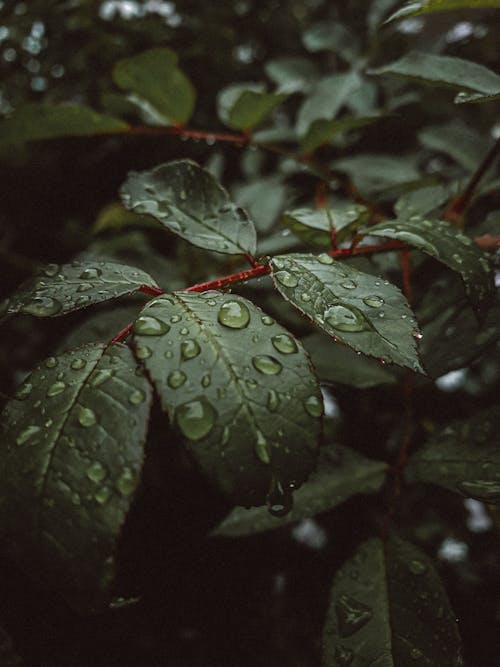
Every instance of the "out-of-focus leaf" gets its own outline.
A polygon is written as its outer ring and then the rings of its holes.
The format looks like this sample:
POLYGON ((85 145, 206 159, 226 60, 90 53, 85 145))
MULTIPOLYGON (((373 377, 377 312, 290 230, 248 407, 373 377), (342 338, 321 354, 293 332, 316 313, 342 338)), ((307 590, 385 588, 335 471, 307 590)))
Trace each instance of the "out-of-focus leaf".
POLYGON ((418 15, 436 12, 465 9, 496 8, 500 8, 500 0, 422 0, 406 2, 400 9, 395 12, 387 19, 386 23, 405 18, 418 15))
POLYGON ((233 193, 237 204, 243 207, 248 211, 255 223, 256 228, 260 231, 265 232, 269 231, 278 218, 285 205, 287 194, 287 188, 283 181, 283 177, 279 175, 274 175, 268 177, 256 179, 235 187, 233 193))
POLYGON ((299 520, 311 517, 334 508, 356 494, 366 494, 378 492, 385 480, 388 466, 384 462, 366 459, 348 448, 337 446, 326 446, 321 449, 317 467, 308 480, 294 495, 294 506, 291 512, 284 517, 272 517, 264 507, 247 509, 235 508, 215 529, 211 534, 216 536, 235 537, 244 536, 279 528, 299 520))
POLYGON ((499 92, 489 93, 477 93, 459 92, 455 98, 454 102, 457 104, 472 103, 478 103, 494 101, 500 99, 500 90, 499 92))
POLYGON ((191 82, 177 66, 177 55, 171 50, 167 48, 153 48, 130 58, 120 60, 113 69, 113 78, 116 84, 123 89, 133 92, 138 98, 142 98, 164 117, 166 124, 183 124, 187 122, 193 113, 195 101, 195 91, 191 82))
POLYGON ((336 21, 323 21, 312 26, 303 33, 302 40, 305 47, 308 51, 314 53, 320 51, 326 50, 335 52, 348 62, 353 62, 359 57, 360 47, 360 42, 357 36, 344 25, 336 21))
POLYGON ((0 504, 0 533, 14 559, 30 573, 61 592, 71 606, 81 611, 97 610, 107 605, 114 576, 115 555, 120 532, 138 485, 144 454, 143 449, 152 394, 147 378, 136 372, 136 364, 129 349, 122 345, 92 345, 49 358, 31 373, 17 391, 15 399, 8 402, 2 414, 2 455, 0 459, 0 477, 2 492, 0 504))
POLYGON ((479 413, 469 419, 455 421, 431 436, 424 446, 411 457, 405 470, 405 477, 408 482, 422 482, 435 484, 455 492, 489 503, 500 503, 500 479, 498 473, 500 466, 500 408, 494 407, 479 413))
POLYGON ((289 485, 299 486, 307 477, 315 464, 323 407, 321 394, 308 357, 299 342, 252 303, 242 298, 211 291, 203 294, 179 292, 156 298, 144 308, 134 326, 134 342, 137 356, 142 359, 160 396, 163 408, 183 437, 190 453, 211 481, 237 503, 252 505, 262 504, 271 488, 282 489, 284 496, 290 496, 289 485))
POLYGON ((345 345, 336 343, 320 334, 315 333, 309 335, 302 339, 304 346, 311 356, 316 371, 321 382, 328 383, 338 383, 362 389, 374 387, 383 384, 393 384, 398 381, 395 373, 379 362, 357 353, 345 345))
POLYGON ((461 644, 454 613, 450 606, 444 587, 430 559, 416 547, 392 536, 387 542, 374 538, 362 543, 354 554, 335 575, 323 635, 323 667, 337 667, 344 665, 378 665, 386 667, 401 667, 420 663, 429 667, 462 667, 464 663, 461 644))
POLYGON ((367 355, 423 372, 418 356, 415 343, 416 323, 404 296, 396 286, 375 276, 359 271, 343 262, 336 261, 326 254, 317 256, 306 254, 291 254, 274 257, 270 263, 275 286, 285 299, 329 335, 344 342, 355 350, 367 355))
POLYGON ((461 275, 467 293, 472 305, 476 308, 491 300, 494 293, 493 270, 484 256, 473 240, 445 221, 429 220, 416 215, 409 218, 383 222, 364 230, 368 235, 396 239, 415 247, 438 260, 461 275))
POLYGON ((71 105, 37 104, 33 103, 19 107, 7 117, 0 121, 0 146, 30 141, 72 136, 88 136, 120 132, 125 132, 130 128, 127 123, 119 119, 103 115, 83 106, 71 105))
POLYGON ((306 93, 319 76, 319 71, 316 65, 310 60, 306 58, 296 57, 284 57, 268 61, 265 65, 265 70, 268 77, 277 85, 279 93, 292 94, 298 92, 306 93))
POLYGON ((382 21, 392 7, 397 4, 398 0, 372 0, 369 10, 367 11, 366 20, 369 33, 372 37, 376 32, 382 22, 382 21))
POLYGON ((358 190, 367 194, 379 192, 398 185, 417 181, 420 177, 416 162, 412 156, 404 157, 382 154, 359 154, 337 160, 331 165, 336 169, 345 172, 351 176, 358 190))
POLYGON ((108 205, 101 210, 98 215, 93 230, 95 234, 109 230, 116 231, 120 231, 131 227, 152 228, 158 229, 160 225, 157 221, 153 220, 150 216, 142 216, 126 209, 119 203, 115 202, 108 205))
POLYGON ((360 204, 350 204, 335 206, 328 209, 315 209, 303 208, 287 211, 283 214, 282 222, 300 238, 310 244, 320 247, 331 247, 331 238, 330 221, 336 233, 337 241, 341 242, 355 229, 359 226, 366 223, 370 213, 367 208, 360 204))
POLYGON ((209 172, 190 160, 178 160, 161 165, 149 171, 139 172, 130 172, 127 180, 121 190, 122 201, 126 208, 138 213, 150 215, 171 231, 194 245, 210 250, 230 254, 255 253, 256 245, 256 234, 254 226, 244 210, 236 206, 231 200, 227 192, 209 172))
POLYGON ((447 202, 452 196, 452 192, 450 187, 439 184, 416 189, 406 193, 399 198, 394 205, 394 209, 399 218, 403 218, 410 217, 414 215, 425 216, 447 202))
POLYGON ((137 268, 110 262, 96 262, 88 263, 75 261, 70 264, 63 265, 49 264, 42 268, 38 276, 26 282, 10 297, 5 314, 29 314, 38 317, 49 317, 60 316, 99 303, 137 292, 142 285, 157 287, 154 280, 145 272, 137 268))
POLYGON ((456 120, 443 125, 425 127, 418 134, 419 141, 424 147, 434 151, 446 154, 467 171, 475 171, 481 163, 489 147, 489 142, 483 137, 466 125, 456 120))
POLYGON ((316 120, 310 126, 306 134, 302 139, 300 143, 300 152, 305 153, 314 150, 319 146, 330 141, 337 133, 359 128, 377 122, 383 116, 375 115, 360 117, 345 117, 340 119, 328 120, 316 120))
POLYGON ((238 97, 228 112, 227 120, 227 124, 234 129, 251 130, 263 122, 274 110, 277 106, 287 98, 288 93, 273 93, 259 92, 251 90, 243 90, 238 97))

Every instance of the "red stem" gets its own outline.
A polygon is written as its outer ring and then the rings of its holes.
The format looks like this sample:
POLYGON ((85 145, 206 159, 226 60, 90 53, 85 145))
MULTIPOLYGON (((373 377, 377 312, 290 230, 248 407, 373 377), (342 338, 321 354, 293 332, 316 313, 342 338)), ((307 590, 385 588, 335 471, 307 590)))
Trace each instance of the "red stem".
POLYGON ((223 289, 237 283, 269 274, 271 269, 270 269, 269 265, 258 265, 250 269, 223 277, 222 278, 188 287, 180 291, 197 292, 201 292, 211 290, 218 290, 223 289))
POLYGON ((152 287, 144 284, 140 286, 139 291, 145 294, 153 296, 158 296, 165 293, 160 287, 152 287))
POLYGON ((117 343, 122 341, 126 339, 130 333, 134 325, 134 322, 130 322, 119 332, 114 337, 110 342, 109 344, 117 343))
POLYGON ((136 126, 130 126, 127 130, 117 132, 129 135, 148 135, 152 136, 167 135, 171 135, 195 139, 202 139, 210 141, 219 141, 244 145, 250 142, 250 135, 247 133, 236 134, 232 133, 221 133, 191 129, 178 126, 162 127, 136 126))

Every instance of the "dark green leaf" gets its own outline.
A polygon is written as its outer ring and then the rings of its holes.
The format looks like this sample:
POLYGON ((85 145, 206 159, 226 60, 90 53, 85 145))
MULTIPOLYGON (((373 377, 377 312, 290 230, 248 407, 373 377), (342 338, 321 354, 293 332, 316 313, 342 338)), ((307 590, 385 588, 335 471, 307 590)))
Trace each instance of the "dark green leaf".
POLYGON ((389 11, 399 0, 372 0, 367 15, 366 20, 370 36, 373 36, 376 32, 382 21, 389 11))
POLYGON ((415 247, 438 260, 461 275, 469 298, 477 309, 481 304, 490 301, 494 293, 493 274, 491 267, 478 247, 470 238, 445 221, 429 220, 416 215, 409 218, 383 222, 364 230, 365 233, 375 236, 396 239, 415 247))
POLYGON ((296 57, 285 57, 268 61, 265 65, 265 70, 267 75, 278 87, 278 92, 283 93, 292 94, 298 92, 306 93, 319 76, 318 69, 314 62, 306 58, 296 57))
POLYGON ((489 142, 482 136, 463 123, 456 120, 443 125, 428 126, 419 132, 418 139, 424 147, 434 151, 446 154, 467 171, 475 171, 481 163, 489 148, 489 142))
POLYGON ((121 344, 112 346, 92 345, 50 358, 32 372, 3 411, 1 420, 3 453, 0 459, 0 482, 2 493, 0 504, 1 534, 14 559, 33 575, 61 592, 71 606, 81 611, 100 609, 108 603, 114 575, 114 561, 119 535, 138 484, 144 455, 143 450, 151 399, 151 388, 143 375, 136 373, 136 365, 130 350, 121 344))
POLYGON ((425 216, 447 202, 452 196, 451 188, 443 185, 434 185, 416 189, 406 193, 400 197, 394 205, 394 210, 401 219, 415 215, 425 216))
POLYGON ((455 421, 431 436, 424 446, 411 457, 405 471, 405 477, 408 482, 423 482, 435 484, 455 492, 489 503, 500 503, 500 480, 498 474, 500 463, 500 409, 496 407, 484 411, 466 420, 455 421))
POLYGON ((343 57, 346 61, 351 62, 355 61, 359 57, 360 47, 360 42, 356 35, 343 25, 337 21, 323 21, 314 25, 303 33, 302 41, 305 47, 308 51, 313 53, 325 50, 332 51, 343 57))
POLYGON ((160 224, 149 216, 143 216, 127 210, 120 203, 112 203, 102 209, 99 213, 93 228, 94 233, 98 233, 106 231, 121 231, 130 227, 153 228, 158 228, 160 224))
POLYGON ((350 175, 356 186, 361 192, 369 194, 383 191, 396 185, 411 183, 420 179, 420 174, 413 158, 381 154, 359 154, 337 160, 331 165, 336 169, 344 171, 350 175))
POLYGON ((321 247, 331 248, 331 240, 330 221, 336 233, 337 241, 341 242, 357 227, 367 222, 370 213, 364 205, 349 203, 348 204, 329 209, 315 209, 303 208, 286 211, 283 215, 282 222, 298 236, 308 243, 321 247))
POLYGON ((154 48, 118 62, 113 69, 113 78, 116 84, 126 90, 131 91, 151 105, 155 110, 163 116, 165 123, 174 124, 184 124, 189 120, 193 112, 195 101, 195 91, 191 82, 177 66, 177 55, 168 48, 154 48))
POLYGON ((137 292, 143 284, 155 288, 155 282, 148 274, 137 268, 110 262, 85 262, 75 261, 70 264, 63 265, 49 264, 42 268, 37 277, 29 280, 20 287, 9 300, 6 314, 22 313, 40 317, 51 317, 58 316, 99 303, 137 292))
POLYGON ((323 636, 323 667, 336 667, 347 665, 378 665, 385 667, 401 667, 416 664, 432 667, 462 667, 464 664, 460 639, 455 618, 442 583, 429 558, 414 546, 393 536, 386 543, 376 537, 361 544, 352 558, 345 563, 335 576, 323 636))
POLYGON ((413 16, 430 13, 444 11, 465 9, 486 8, 500 8, 500 0, 419 0, 408 2, 388 18, 386 22, 389 22, 413 16))
POLYGON ((236 203, 247 210, 255 222, 256 228, 260 231, 265 232, 269 231, 278 218, 285 205, 287 194, 287 188, 283 181, 283 177, 278 174, 273 176, 252 180, 236 187, 233 191, 236 203))
POLYGON ((500 91, 498 92, 489 94, 487 93, 477 93, 459 92, 456 96, 454 100, 455 104, 474 103, 479 103, 493 101, 500 99, 500 91))
POLYGON ((271 93, 249 90, 242 90, 232 105, 228 110, 226 124, 234 129, 247 130, 251 130, 264 121, 282 101, 284 101, 288 95, 287 93, 271 93))
POLYGON ((206 249, 229 254, 256 253, 256 234, 254 226, 244 210, 235 206, 227 192, 209 172, 190 160, 178 160, 161 165, 149 171, 139 172, 131 172, 121 191, 122 200, 126 208, 138 213, 151 215, 168 229, 193 244, 206 249))
POLYGON ((276 257, 271 260, 272 277, 277 290, 296 308, 329 335, 364 354, 423 372, 418 357, 415 340, 417 333, 415 320, 403 294, 397 287, 382 279, 357 270, 344 262, 334 260, 326 254, 317 256, 306 254, 291 254, 276 257))
POLYGON ((346 117, 334 120, 316 120, 310 126, 306 134, 300 142, 300 151, 303 153, 315 150, 317 147, 330 141, 337 133, 347 131, 375 123, 381 118, 381 115, 377 115, 358 117, 346 117))
POLYGON ((334 508, 356 494, 366 494, 378 492, 385 480, 388 464, 364 458, 348 448, 337 446, 326 446, 321 449, 317 467, 308 480, 294 495, 294 505, 292 511, 284 517, 274 517, 263 507, 247 509, 235 508, 217 527, 212 534, 217 536, 236 537, 272 530, 306 518, 311 517, 334 508))
POLYGON ((121 120, 100 114, 84 106, 72 105, 28 104, 17 109, 11 114, 0 122, 0 146, 38 140, 72 136, 87 136, 127 131, 129 125, 121 120))
POLYGON ((393 371, 376 361, 359 354, 345 345, 333 344, 331 340, 320 334, 313 333, 302 339, 303 344, 310 355, 319 378, 324 383, 340 383, 361 389, 373 387, 383 384, 394 384, 398 381, 393 371))
POLYGON ((161 398, 163 408, 183 436, 189 451, 205 473, 219 488, 236 502, 249 505, 263 503, 274 479, 286 491, 291 484, 298 486, 306 479, 315 463, 323 406, 318 384, 303 348, 287 331, 250 302, 242 298, 215 292, 198 293, 179 292, 156 298, 144 308, 134 327, 136 354, 144 362, 161 398))

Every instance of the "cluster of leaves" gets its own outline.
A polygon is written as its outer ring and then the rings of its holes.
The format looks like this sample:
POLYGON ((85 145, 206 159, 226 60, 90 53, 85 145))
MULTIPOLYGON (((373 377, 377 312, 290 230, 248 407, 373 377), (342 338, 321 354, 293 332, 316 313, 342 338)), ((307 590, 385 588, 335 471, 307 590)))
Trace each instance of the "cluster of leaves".
POLYGON ((466 366, 492 348, 500 336, 494 269, 498 258, 484 248, 498 231, 494 202, 498 185, 491 170, 464 196, 465 176, 480 165, 489 145, 483 135, 491 129, 487 113, 476 129, 467 128, 471 103, 495 102, 500 96, 500 76, 481 64, 436 52, 410 51, 388 64, 379 64, 374 44, 399 20, 447 9, 500 6, 498 2, 411 2, 402 7, 375 0, 367 12, 366 45, 344 24, 324 21, 305 30, 302 43, 308 54, 267 61, 265 71, 274 88, 259 82, 230 84, 217 95, 219 121, 231 130, 203 132, 186 127, 195 112, 196 91, 171 48, 153 48, 117 62, 113 69, 115 114, 78 105, 28 103, 0 122, 0 146, 5 149, 27 142, 71 136, 172 135, 246 147, 241 169, 247 181, 232 184, 231 195, 220 183, 221 168, 214 159, 205 168, 190 159, 177 159, 128 175, 120 191, 121 201, 103 209, 94 227, 97 237, 87 253, 67 263, 44 265, 3 302, 4 321, 19 315, 51 319, 124 297, 119 327, 111 310, 87 319, 24 379, 2 412, 0 537, 17 563, 61 593, 78 612, 100 611, 124 603, 116 586, 117 556, 124 523, 141 488, 149 421, 155 395, 162 413, 162 439, 180 443, 190 462, 234 507, 211 533, 232 539, 270 530, 331 510, 359 493, 390 498, 374 522, 373 537, 361 542, 334 578, 324 632, 324 665, 368 664, 383 659, 389 664, 463 665, 463 655, 455 618, 433 563, 418 547, 388 532, 402 484, 429 484, 490 504, 500 500, 498 433, 500 412, 494 404, 461 420, 432 426, 428 436, 414 426, 415 453, 406 461, 409 440, 412 391, 429 387, 437 376, 466 366), (389 469, 390 446, 369 456, 332 435, 321 389, 328 385, 373 388, 404 382, 406 401, 403 427, 393 409, 391 438, 400 439, 398 463, 389 469), (380 132, 391 132, 395 118, 427 100, 414 94, 420 84, 437 88, 435 117, 454 104, 456 119, 437 125, 427 122, 418 134, 419 148, 405 154, 360 152, 376 122, 380 132), (191 244, 189 278, 198 272, 206 282, 185 287, 185 276, 147 248, 137 266, 124 263, 120 250, 150 235, 174 235, 191 244), (480 220, 465 211, 474 194, 476 207, 494 215, 480 220), (264 170, 262 154, 277 156, 271 173, 264 170), (333 75, 325 65, 332 56, 339 65, 333 75), (92 336, 98 319, 104 322, 98 341, 92 336), (122 248, 106 241, 122 237, 122 248), (223 276, 223 265, 237 271, 223 276), (415 294, 409 304, 411 277, 415 294))

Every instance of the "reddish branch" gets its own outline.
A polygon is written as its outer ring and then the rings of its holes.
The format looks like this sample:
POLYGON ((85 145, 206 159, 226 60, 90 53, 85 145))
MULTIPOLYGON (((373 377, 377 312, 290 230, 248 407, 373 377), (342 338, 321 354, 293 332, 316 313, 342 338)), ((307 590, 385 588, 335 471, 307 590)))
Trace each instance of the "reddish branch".
POLYGON ((250 133, 244 132, 239 134, 231 133, 221 133, 190 129, 178 126, 162 127, 138 126, 132 126, 120 133, 131 135, 147 135, 151 136, 168 135, 178 136, 182 138, 201 139, 211 142, 219 141, 224 142, 237 144, 242 146, 246 144, 250 141, 250 133))

